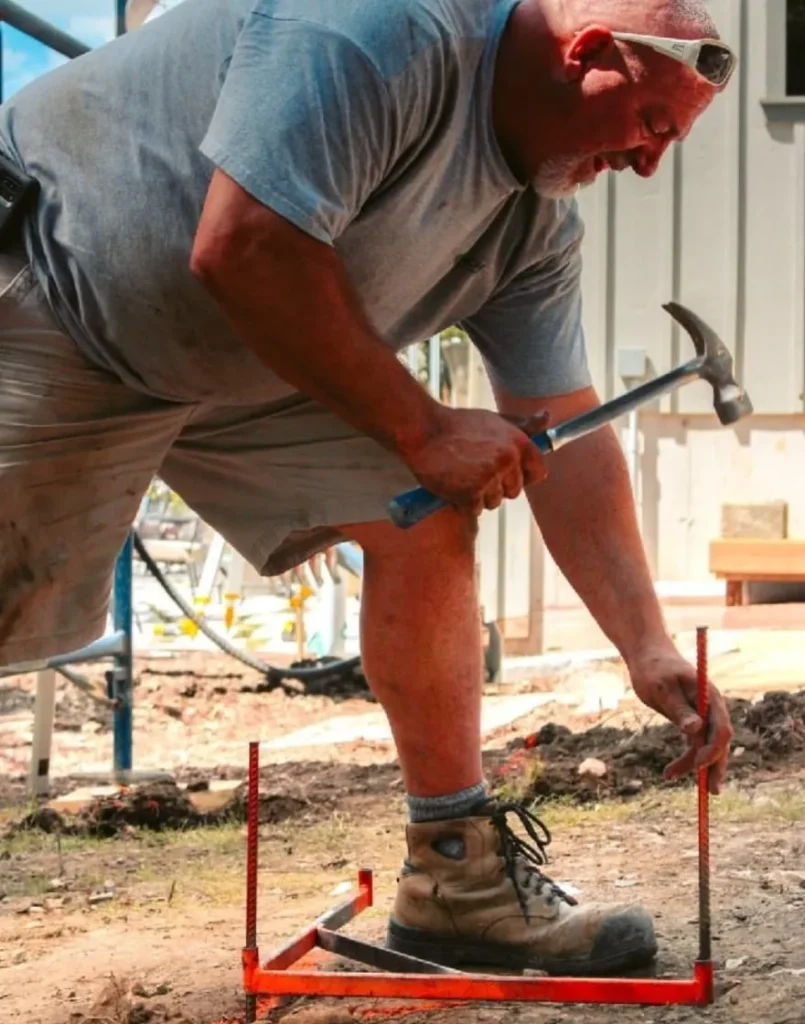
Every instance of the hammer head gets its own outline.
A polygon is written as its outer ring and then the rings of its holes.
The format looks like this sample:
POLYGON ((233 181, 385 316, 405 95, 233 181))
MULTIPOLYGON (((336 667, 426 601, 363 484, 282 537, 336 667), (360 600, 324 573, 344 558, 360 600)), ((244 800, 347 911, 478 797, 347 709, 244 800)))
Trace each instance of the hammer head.
POLYGON ((745 390, 739 385, 734 376, 734 362, 730 353, 713 329, 694 313, 680 304, 671 301, 663 307, 690 335, 697 353, 704 361, 699 374, 712 385, 714 393, 714 408, 722 425, 731 425, 753 413, 753 405, 745 390))

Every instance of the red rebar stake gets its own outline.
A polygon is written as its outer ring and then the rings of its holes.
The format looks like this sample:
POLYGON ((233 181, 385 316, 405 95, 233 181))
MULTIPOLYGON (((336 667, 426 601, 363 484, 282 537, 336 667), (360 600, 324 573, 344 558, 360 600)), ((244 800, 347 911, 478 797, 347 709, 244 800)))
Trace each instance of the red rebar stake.
MULTIPOLYGON (((247 863, 246 886, 246 933, 243 954, 244 966, 249 966, 253 969, 260 965, 257 944, 257 887, 258 865, 259 791, 259 742, 251 741, 249 746, 247 813, 247 863)), ((257 995, 247 994, 245 1010, 245 1024, 254 1024, 256 1019, 257 995)))
MULTIPOLYGON (((710 868, 709 768, 703 767, 698 770, 698 836, 699 858, 699 949, 697 974, 704 990, 702 994, 707 1003, 713 1002, 714 990, 712 955, 710 868)), ((697 712, 706 725, 698 744, 700 750, 706 745, 708 732, 709 704, 708 654, 707 649, 708 627, 697 627, 697 712)))

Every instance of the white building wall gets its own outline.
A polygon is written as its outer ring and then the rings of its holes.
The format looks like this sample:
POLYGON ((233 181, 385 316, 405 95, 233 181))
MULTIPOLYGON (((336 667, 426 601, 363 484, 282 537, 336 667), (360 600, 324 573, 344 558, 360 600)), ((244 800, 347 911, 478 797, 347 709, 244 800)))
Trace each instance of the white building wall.
MULTIPOLYGON (((736 356, 736 370, 754 402, 757 416, 736 428, 722 429, 712 412, 712 392, 705 383, 692 385, 641 414, 638 498, 643 534, 656 580, 703 584, 708 581, 708 543, 720 533, 721 504, 783 500, 790 503, 790 535, 805 537, 805 410, 805 101, 769 104, 784 92, 785 0, 712 0, 710 6, 723 37, 740 51, 740 71, 726 93, 717 97, 684 144, 675 146, 654 178, 646 182, 629 173, 606 176, 579 196, 587 231, 584 246, 584 318, 594 379, 604 399, 626 387, 618 375, 618 349, 645 349, 649 376, 662 373, 693 353, 687 338, 660 307, 672 298, 690 307, 713 326, 736 356)), ((510 578, 504 603, 507 618, 525 615, 530 599, 521 579, 528 571, 528 524, 520 509, 509 514, 505 547, 510 553, 506 573, 490 563, 482 568, 488 611, 494 607, 497 581, 510 578)), ((579 600, 546 554, 543 569, 542 598, 547 605, 577 605, 579 600)), ((496 518, 488 516, 482 530, 486 563, 496 548, 496 518)))

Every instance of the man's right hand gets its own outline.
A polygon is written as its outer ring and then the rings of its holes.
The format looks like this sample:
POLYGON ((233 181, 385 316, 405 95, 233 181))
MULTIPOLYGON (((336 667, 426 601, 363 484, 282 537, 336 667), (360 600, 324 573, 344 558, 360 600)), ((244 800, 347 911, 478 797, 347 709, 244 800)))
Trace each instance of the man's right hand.
POLYGON ((455 507, 480 515, 484 509, 494 509, 500 506, 503 500, 517 498, 524 488, 545 479, 548 474, 542 455, 529 438, 548 427, 548 415, 543 414, 526 418, 504 417, 494 412, 474 409, 444 409, 438 419, 435 431, 412 452, 403 452, 404 460, 422 486, 455 507))

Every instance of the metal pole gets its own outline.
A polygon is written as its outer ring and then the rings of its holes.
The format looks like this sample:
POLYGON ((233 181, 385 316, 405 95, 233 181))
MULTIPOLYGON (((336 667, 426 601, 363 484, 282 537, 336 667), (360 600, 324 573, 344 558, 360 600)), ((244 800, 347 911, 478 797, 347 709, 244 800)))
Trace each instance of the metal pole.
POLYGON ((90 52, 90 47, 38 17, 19 5, 8 0, 0 0, 0 21, 5 21, 19 31, 31 37, 68 58, 74 58, 90 52))
POLYGON ((127 0, 116 0, 116 34, 119 36, 125 34, 126 30, 126 14, 127 0))
MULTIPOLYGON (((698 770, 698 818, 699 876, 699 963, 708 964, 712 961, 711 922, 710 871, 709 787, 709 769, 705 767, 698 770)), ((707 627, 697 627, 697 687, 698 693, 697 710, 705 725, 699 745, 701 749, 706 742, 707 726, 709 715, 709 690, 707 644, 708 631, 707 627)))
POLYGON ((116 561, 114 573, 113 615, 115 631, 122 631, 126 639, 123 652, 115 656, 111 678, 110 697, 116 701, 113 730, 114 744, 114 769, 116 774, 130 772, 132 768, 132 702, 133 680, 132 655, 132 564, 133 540, 130 532, 116 561))
MULTIPOLYGON (((259 741, 251 741, 249 747, 247 809, 247 860, 246 883, 246 930, 244 956, 248 954, 256 961, 258 955, 257 936, 258 840, 259 816, 259 741)), ((256 1019, 257 1001, 255 995, 249 994, 246 996, 245 1017, 245 1024, 253 1024, 256 1019)))

